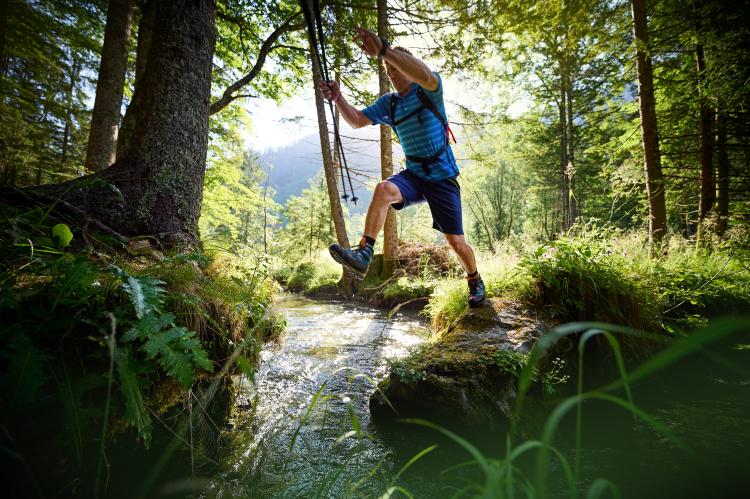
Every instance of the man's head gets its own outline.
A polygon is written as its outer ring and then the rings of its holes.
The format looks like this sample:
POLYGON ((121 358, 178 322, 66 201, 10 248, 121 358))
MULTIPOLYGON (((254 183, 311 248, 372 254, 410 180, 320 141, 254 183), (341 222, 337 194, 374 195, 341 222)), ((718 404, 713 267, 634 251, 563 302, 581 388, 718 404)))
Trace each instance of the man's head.
MULTIPOLYGON (((385 61, 385 65, 388 76, 395 90, 400 93, 406 92, 411 87, 412 80, 394 66, 385 61)), ((411 55, 410 51, 403 47, 397 46, 390 49, 391 50, 399 51, 411 55)))

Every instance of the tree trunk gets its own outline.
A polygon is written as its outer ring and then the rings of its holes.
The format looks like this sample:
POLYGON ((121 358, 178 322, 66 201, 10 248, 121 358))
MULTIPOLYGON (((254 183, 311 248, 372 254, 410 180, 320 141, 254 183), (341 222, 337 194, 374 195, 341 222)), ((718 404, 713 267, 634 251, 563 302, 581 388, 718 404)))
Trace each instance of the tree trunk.
POLYGON ((726 116, 717 108, 716 113, 717 135, 716 134, 717 156, 717 160, 716 209, 718 218, 716 231, 718 236, 722 237, 726 231, 728 225, 729 205, 729 158, 727 148, 727 139, 726 116))
MULTIPOLYGON (((64 169, 67 161, 70 138, 72 132, 73 122, 72 116, 73 110, 72 111, 75 90, 77 81, 79 76, 81 63, 76 55, 73 55, 73 59, 70 70, 70 79, 68 87, 66 90, 66 116, 61 149, 60 166, 60 172, 64 169)), ((39 184, 42 179, 37 179, 39 184)))
POLYGON ((127 149, 113 166, 99 173, 39 190, 52 193, 66 193, 62 197, 125 235, 157 235, 168 245, 195 245, 198 241, 198 219, 200 214, 208 141, 208 122, 212 61, 216 39, 215 20, 215 4, 213 0, 174 0, 158 3, 152 45, 142 83, 142 105, 138 106, 137 127, 127 149))
POLYGON ((713 207, 715 199, 715 184, 713 160, 712 110, 708 104, 706 95, 703 88, 706 67, 704 49, 701 39, 700 2, 693 1, 693 10, 696 21, 696 37, 699 41, 696 46, 696 87, 699 106, 699 135, 700 191, 698 211, 698 227, 696 241, 696 245, 701 245, 705 229, 704 223, 713 207))
MULTIPOLYGON (((397 221, 395 211, 389 206, 384 226, 383 235, 383 268, 380 276, 382 280, 389 278, 393 273, 398 256, 398 240, 397 221)), ((386 125, 380 125, 381 179, 385 180, 393 174, 392 153, 392 133, 390 127, 386 125)), ((378 30, 378 35, 384 38, 388 38, 387 4, 386 0, 377 0, 378 30)), ((389 82, 384 63, 378 63, 379 92, 381 96, 389 93, 389 82)))
POLYGON ((653 82, 653 74, 648 45, 649 41, 646 20, 645 0, 631 0, 631 10, 633 22, 637 61, 637 71, 642 143, 649 209, 649 239, 651 248, 661 240, 666 233, 666 208, 663 177, 661 167, 653 82))
POLYGON ((321 77, 316 55, 311 44, 311 52, 313 81, 315 93, 315 98, 324 171, 329 198, 332 216, 338 244, 344 247, 348 247, 349 243, 339 194, 336 183, 336 173, 334 167, 328 133, 324 98, 319 89, 319 84, 321 77))
POLYGON ((150 49, 156 13, 156 0, 147 0, 142 3, 141 12, 141 18, 138 27, 138 34, 136 54, 136 64, 135 81, 133 93, 131 100, 127 108, 119 130, 116 152, 118 158, 120 158, 126 149, 136 127, 136 118, 137 114, 136 110, 140 102, 139 94, 139 89, 145 70, 148 58, 148 53, 150 49))
POLYGON ((560 75, 560 93, 558 109, 559 109, 560 150, 560 172, 561 192, 560 196, 561 210, 561 231, 564 232, 569 228, 569 197, 567 167, 568 163, 567 154, 567 132, 566 121, 567 117, 566 108, 565 70, 563 58, 561 54, 559 63, 560 75))
POLYGON ((6 70, 5 47, 7 34, 8 20, 10 8, 10 0, 0 0, 0 88, 4 79, 6 70))
POLYGON ((567 143, 568 147, 566 171, 566 176, 568 183, 568 207, 569 225, 573 226, 578 216, 578 207, 575 195, 575 174, 574 151, 574 134, 573 111, 573 102, 572 81, 569 58, 566 65, 566 92, 567 130, 567 143))
POLYGON ((128 56, 128 47, 133 9, 132 0, 110 0, 109 5, 95 100, 91 123, 85 166, 90 171, 99 171, 115 163, 118 131, 128 56))

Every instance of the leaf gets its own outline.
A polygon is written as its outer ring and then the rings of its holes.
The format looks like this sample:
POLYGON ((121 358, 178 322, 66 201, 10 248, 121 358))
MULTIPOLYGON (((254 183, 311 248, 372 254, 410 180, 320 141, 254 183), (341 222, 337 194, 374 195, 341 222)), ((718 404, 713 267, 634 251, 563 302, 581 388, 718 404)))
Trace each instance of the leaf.
POLYGON ((145 315, 135 323, 135 325, 124 334, 122 338, 123 342, 128 342, 137 338, 143 340, 147 339, 151 335, 156 333, 173 323, 175 316, 170 313, 159 315, 152 311, 145 315))
POLYGON ((62 249, 68 246, 73 238, 73 235, 69 227, 65 224, 60 223, 52 227, 52 235, 57 244, 58 248, 62 249))
POLYGON ((236 364, 243 374, 247 376, 250 381, 254 380, 255 370, 252 364, 246 357, 242 356, 238 356, 235 361, 236 364))
POLYGON ((138 318, 141 318, 151 311, 156 311, 162 302, 162 295, 164 291, 161 286, 165 282, 147 275, 139 276, 133 276, 125 273, 126 277, 123 283, 123 288, 130 298, 138 318))
POLYGON ((183 327, 174 327, 166 331, 150 335, 141 349, 152 359, 157 357, 160 364, 168 374, 174 377, 186 389, 192 385, 193 379, 193 365, 192 360, 197 358, 200 363, 209 362, 204 351, 200 354, 196 353, 200 348, 199 340, 192 335, 196 334, 183 327))
POLYGON ((117 349, 115 356, 115 360, 119 377, 121 382, 120 386, 125 402, 126 409, 125 418, 126 422, 131 426, 136 428, 139 434, 144 439, 144 444, 147 450, 150 444, 152 428, 150 416, 146 409, 138 382, 137 374, 132 367, 133 363, 132 353, 129 347, 117 349))

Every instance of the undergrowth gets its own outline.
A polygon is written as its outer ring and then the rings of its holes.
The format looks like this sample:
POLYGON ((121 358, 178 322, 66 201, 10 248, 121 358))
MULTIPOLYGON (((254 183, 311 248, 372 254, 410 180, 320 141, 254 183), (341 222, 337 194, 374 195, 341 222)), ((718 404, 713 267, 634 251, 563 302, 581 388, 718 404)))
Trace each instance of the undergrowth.
MULTIPOLYGON (((500 245, 492 255, 479 255, 479 266, 486 284, 488 297, 514 300, 545 313, 551 322, 586 320, 602 321, 648 330, 660 330, 672 333, 704 325, 710 317, 747 312, 750 308, 750 254, 740 239, 730 239, 707 248, 696 249, 693 243, 677 236, 667 239, 656 252, 657 256, 650 258, 647 237, 642 231, 625 233, 613 228, 590 223, 577 226, 571 235, 543 244, 513 241, 500 245)), ((466 286, 462 280, 441 280, 427 308, 435 329, 441 329, 457 319, 466 308, 466 286)))
POLYGON ((187 400, 195 384, 226 371, 227 361, 234 361, 229 370, 252 374, 261 343, 277 336, 284 326, 283 318, 265 313, 274 289, 262 260, 237 257, 224 252, 179 251, 165 255, 157 251, 135 257, 118 243, 51 217, 52 207, 21 208, 3 204, 0 238, 0 346, 0 416, 7 435, 2 442, 5 448, 32 462, 25 467, 44 469, 43 463, 74 449, 75 458, 57 471, 61 477, 82 476, 92 479, 91 462, 97 463, 97 492, 106 448, 114 437, 130 427, 148 449, 155 421, 174 404, 187 400), (45 414, 43 425, 55 436, 52 442, 34 440, 40 414, 45 414), (45 458, 30 458, 29 448, 45 458))

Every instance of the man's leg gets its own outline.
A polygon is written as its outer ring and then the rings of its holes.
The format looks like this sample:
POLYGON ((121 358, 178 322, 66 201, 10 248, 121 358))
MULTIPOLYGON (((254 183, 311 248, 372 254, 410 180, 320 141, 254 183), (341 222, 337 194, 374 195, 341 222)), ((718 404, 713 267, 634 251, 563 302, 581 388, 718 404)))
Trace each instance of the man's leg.
POLYGON ((402 194, 396 185, 388 181, 382 181, 377 184, 374 191, 372 200, 368 208, 365 223, 364 236, 376 240, 384 225, 388 209, 391 204, 397 204, 403 202, 402 194))
POLYGON ((358 247, 354 249, 343 248, 337 244, 331 245, 329 249, 332 257, 346 268, 358 279, 363 279, 373 255, 375 240, 383 227, 389 205, 403 202, 403 197, 399 189, 393 182, 383 181, 376 185, 373 195, 373 199, 368 208, 365 223, 365 231, 358 247))
POLYGON ((485 297, 485 291, 484 284, 478 272, 474 253, 472 248, 465 240, 464 235, 448 234, 444 234, 448 243, 456 253, 466 273, 469 287, 469 293, 468 302, 471 307, 479 306, 483 301, 485 297))
POLYGON ((459 235, 453 234, 444 234, 448 243, 456 253, 463 267, 467 274, 474 274, 477 270, 476 262, 474 252, 470 245, 466 242, 463 234, 459 235))

